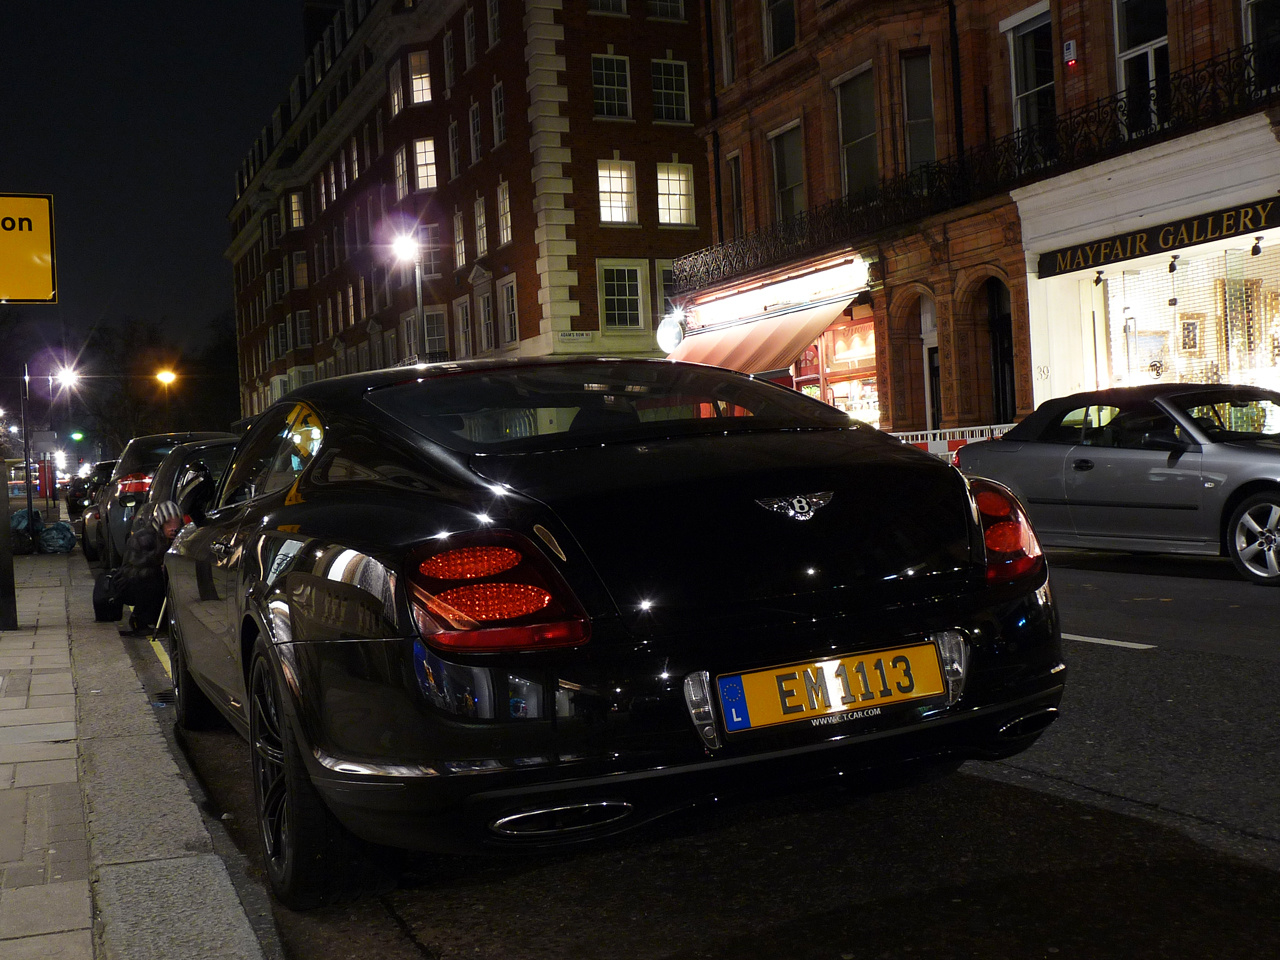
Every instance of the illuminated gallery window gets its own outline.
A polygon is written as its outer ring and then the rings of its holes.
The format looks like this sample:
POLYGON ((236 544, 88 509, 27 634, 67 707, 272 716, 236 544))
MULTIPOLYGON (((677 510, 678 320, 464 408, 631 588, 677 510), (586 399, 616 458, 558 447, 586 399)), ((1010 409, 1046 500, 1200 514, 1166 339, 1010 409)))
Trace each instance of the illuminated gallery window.
POLYGON ((638 219, 634 167, 634 163, 629 161, 609 160, 600 160, 598 164, 598 177, 601 221, 607 223, 636 223, 638 219))

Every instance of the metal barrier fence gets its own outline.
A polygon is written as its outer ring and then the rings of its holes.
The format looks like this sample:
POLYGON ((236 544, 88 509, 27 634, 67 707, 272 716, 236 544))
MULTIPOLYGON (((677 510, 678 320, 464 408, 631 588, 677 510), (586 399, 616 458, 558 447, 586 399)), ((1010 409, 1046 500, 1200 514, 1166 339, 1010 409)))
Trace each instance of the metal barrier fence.
POLYGON ((945 460, 950 461, 955 451, 969 442, 1001 436, 1016 424, 987 425, 939 430, 910 432, 897 432, 889 434, 902 441, 915 446, 945 460))

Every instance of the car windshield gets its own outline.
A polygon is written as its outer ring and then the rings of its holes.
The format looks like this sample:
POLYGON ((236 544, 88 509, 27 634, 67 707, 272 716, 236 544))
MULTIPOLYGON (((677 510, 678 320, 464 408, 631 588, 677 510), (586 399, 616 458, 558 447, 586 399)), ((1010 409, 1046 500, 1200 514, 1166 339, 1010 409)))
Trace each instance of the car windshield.
POLYGON ((1180 410, 1198 425, 1211 440, 1241 440, 1275 438, 1280 435, 1280 394, 1259 390, 1237 390, 1207 391, 1170 397, 1166 402, 1180 410))
POLYGON ((858 425, 843 412, 777 385, 717 369, 665 363, 581 362, 560 364, 534 364, 447 374, 383 388, 370 395, 372 404, 429 439, 461 452, 508 453, 621 439, 632 440, 669 436, 795 428, 847 428, 858 425))

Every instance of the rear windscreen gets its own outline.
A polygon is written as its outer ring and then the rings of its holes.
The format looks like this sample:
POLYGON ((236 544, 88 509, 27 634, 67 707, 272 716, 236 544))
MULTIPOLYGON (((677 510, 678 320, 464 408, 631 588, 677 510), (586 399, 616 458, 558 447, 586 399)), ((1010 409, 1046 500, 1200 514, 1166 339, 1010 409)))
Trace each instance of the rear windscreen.
POLYGON ((433 440, 461 452, 511 452, 626 439, 793 428, 847 428, 858 425, 839 410, 778 385, 718 369, 676 364, 619 362, 540 364, 435 376, 376 390, 368 398, 379 409, 433 440))

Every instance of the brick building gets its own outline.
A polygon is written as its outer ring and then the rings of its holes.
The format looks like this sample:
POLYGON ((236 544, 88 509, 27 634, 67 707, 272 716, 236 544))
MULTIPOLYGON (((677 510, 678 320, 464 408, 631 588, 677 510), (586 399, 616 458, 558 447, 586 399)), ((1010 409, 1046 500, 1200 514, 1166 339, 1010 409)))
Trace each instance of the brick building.
POLYGON ((408 362, 488 356, 582 353, 660 356, 653 334, 671 293, 671 260, 710 243, 710 195, 698 126, 703 123, 702 33, 682 0, 311 0, 306 6, 310 56, 238 173, 229 256, 234 268, 243 413, 254 414, 292 387, 311 379, 408 362), (417 240, 417 256, 396 259, 394 243, 405 236, 417 240))
POLYGON ((906 431, 1009 422, 1047 397, 1104 385, 1170 377, 1280 383, 1280 208, 1267 206, 1280 190, 1275 108, 1280 105, 1280 4, 1272 0, 1207 0, 1189 5, 1152 0, 930 0, 821 3, 816 0, 714 0, 710 9, 706 139, 716 244, 676 261, 683 338, 670 355, 714 362, 786 380, 889 430, 906 431))

